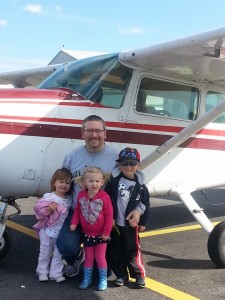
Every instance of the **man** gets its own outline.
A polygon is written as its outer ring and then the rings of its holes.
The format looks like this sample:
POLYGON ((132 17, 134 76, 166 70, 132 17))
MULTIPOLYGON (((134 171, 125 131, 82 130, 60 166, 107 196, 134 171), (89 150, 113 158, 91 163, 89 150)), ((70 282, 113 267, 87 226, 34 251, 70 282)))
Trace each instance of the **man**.
MULTIPOLYGON (((116 166, 116 161, 119 151, 115 148, 105 143, 106 135, 106 127, 103 119, 96 115, 91 115, 83 120, 81 131, 82 131, 82 137, 86 144, 75 149, 64 157, 63 166, 64 167, 68 168, 74 177, 82 175, 85 168, 95 166, 101 168, 104 173, 111 173, 116 166)), ((70 231, 70 225, 73 212, 72 208, 64 223, 57 240, 57 247, 63 258, 67 264, 65 271, 65 275, 68 277, 76 276, 79 272, 80 265, 84 260, 84 255, 81 246, 80 233, 80 229, 78 226, 74 232, 70 231)), ((137 208, 128 215, 130 226, 136 226, 139 220, 140 214, 142 212, 142 208, 137 208)), ((74 184, 73 199, 73 208, 75 208, 77 196, 80 190, 79 184, 74 184)))

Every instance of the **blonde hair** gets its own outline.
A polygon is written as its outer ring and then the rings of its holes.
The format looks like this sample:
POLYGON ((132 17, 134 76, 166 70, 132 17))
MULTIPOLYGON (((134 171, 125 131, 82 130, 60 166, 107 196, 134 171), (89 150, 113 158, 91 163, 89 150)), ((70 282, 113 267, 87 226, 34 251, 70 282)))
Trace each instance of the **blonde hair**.
POLYGON ((87 178, 88 174, 97 174, 102 175, 102 177, 105 184, 109 179, 110 178, 110 174, 104 173, 100 168, 96 167, 89 167, 85 169, 83 175, 75 177, 74 179, 73 177, 73 182, 74 180, 76 184, 77 183, 83 188, 85 188, 84 181, 87 178))

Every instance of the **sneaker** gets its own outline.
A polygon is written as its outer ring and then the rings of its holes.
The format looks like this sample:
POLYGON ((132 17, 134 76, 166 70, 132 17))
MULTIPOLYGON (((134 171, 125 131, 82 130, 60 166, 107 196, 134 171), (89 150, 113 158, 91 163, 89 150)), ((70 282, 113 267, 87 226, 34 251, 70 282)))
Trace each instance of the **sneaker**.
POLYGON ((67 265, 65 268, 65 273, 64 271, 65 276, 69 277, 73 277, 79 274, 80 266, 85 259, 85 255, 83 249, 81 249, 80 252, 79 256, 75 261, 73 265, 67 265))
POLYGON ((74 271, 73 265, 67 265, 64 270, 63 272, 66 277, 72 277, 77 275, 75 274, 74 271))
POLYGON ((107 279, 110 279, 112 277, 113 273, 113 271, 112 270, 108 268, 107 271, 107 279))
POLYGON ((56 278, 50 278, 51 281, 56 281, 58 283, 62 282, 66 280, 64 276, 60 276, 56 278))
POLYGON ((145 288, 145 279, 139 275, 136 277, 136 286, 139 288, 145 288))
POLYGON ((129 282, 128 276, 126 275, 120 278, 117 278, 115 281, 116 285, 118 286, 122 286, 127 283, 129 282))
POLYGON ((44 282, 48 281, 48 275, 46 274, 39 274, 39 280, 40 282, 44 282))

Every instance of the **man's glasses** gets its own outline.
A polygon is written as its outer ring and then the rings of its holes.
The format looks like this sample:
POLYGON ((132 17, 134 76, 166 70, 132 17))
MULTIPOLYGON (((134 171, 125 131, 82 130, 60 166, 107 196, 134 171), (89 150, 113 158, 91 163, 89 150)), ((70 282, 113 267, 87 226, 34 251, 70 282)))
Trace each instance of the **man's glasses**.
POLYGON ((98 135, 102 134, 105 130, 106 129, 84 129, 83 131, 88 134, 91 134, 96 133, 98 135))
POLYGON ((138 163, 137 161, 122 161, 118 163, 122 166, 128 166, 128 165, 132 167, 136 166, 138 163))

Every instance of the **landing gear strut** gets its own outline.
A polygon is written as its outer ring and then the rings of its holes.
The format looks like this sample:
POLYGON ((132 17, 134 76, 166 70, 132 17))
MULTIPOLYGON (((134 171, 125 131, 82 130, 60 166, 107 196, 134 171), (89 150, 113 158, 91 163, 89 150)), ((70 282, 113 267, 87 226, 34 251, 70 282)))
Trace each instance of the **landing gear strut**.
POLYGON ((9 228, 7 227, 6 227, 3 234, 2 238, 0 240, 0 259, 6 255, 10 250, 12 246, 12 234, 9 228))
POLYGON ((6 225, 6 220, 10 219, 12 217, 21 213, 21 211, 15 200, 19 198, 9 197, 1 197, 0 200, 0 259, 6 255, 10 250, 12 246, 12 235, 10 230, 6 225), (16 212, 12 214, 8 215, 6 215, 7 208, 9 205, 14 207, 16 210, 16 212))
POLYGON ((191 195, 190 191, 180 188, 176 187, 169 193, 178 195, 180 199, 181 199, 193 216, 206 231, 209 235, 208 242, 208 253, 210 258, 214 264, 220 268, 225 268, 225 221, 222 222, 213 227, 213 225, 204 213, 202 208, 200 208, 194 199, 191 195))

